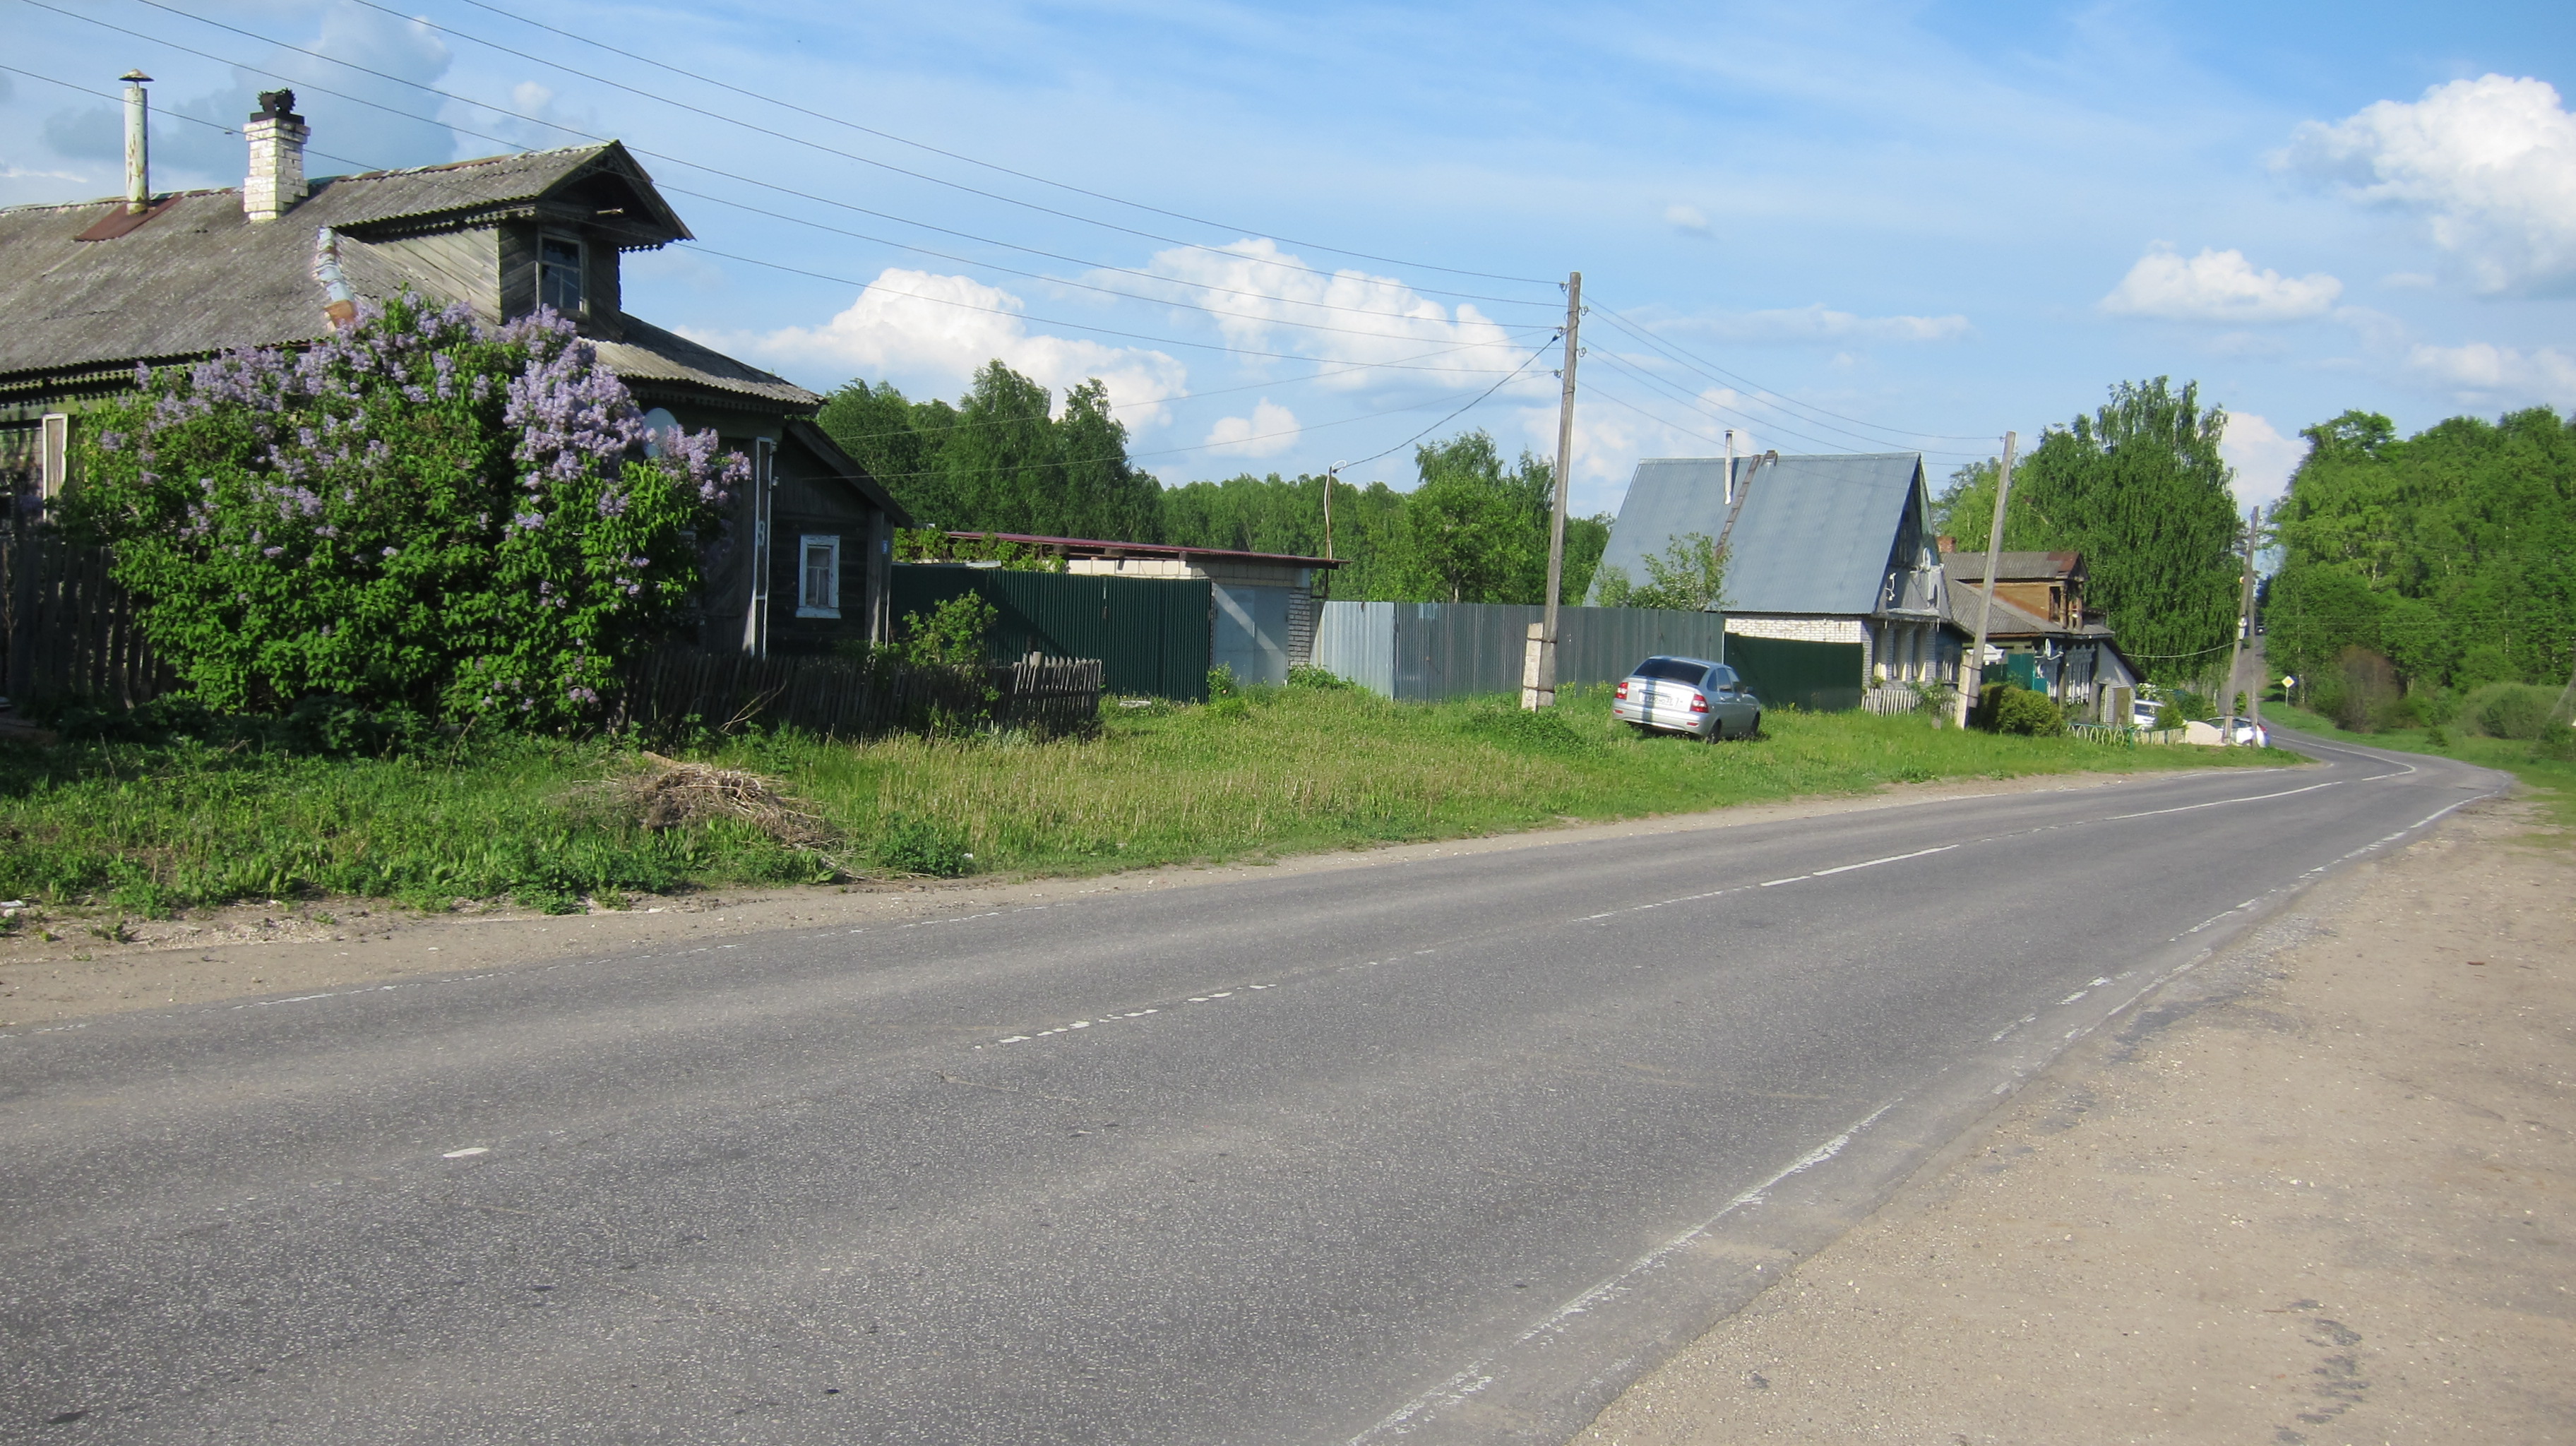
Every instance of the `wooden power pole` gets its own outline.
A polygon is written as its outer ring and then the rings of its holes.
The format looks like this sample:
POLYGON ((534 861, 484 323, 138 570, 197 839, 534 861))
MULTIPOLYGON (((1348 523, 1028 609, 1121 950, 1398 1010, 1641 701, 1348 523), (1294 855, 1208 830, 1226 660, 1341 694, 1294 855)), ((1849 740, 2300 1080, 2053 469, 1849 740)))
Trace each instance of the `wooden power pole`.
POLYGON ((1564 329, 1559 425, 1546 585, 1544 621, 1534 626, 1525 655, 1522 706, 1531 710, 1553 705, 1556 688, 1556 656, 1569 485, 1579 332, 1581 272, 1569 273, 1567 317, 1564 329))
POLYGON ((1997 500, 1993 511, 1980 606, 1973 646, 1963 665, 1956 719, 1957 727, 1966 727, 1970 710, 1982 689, 1982 668, 1997 580, 2000 552, 2018 434, 2006 432, 1999 466, 1997 500))
MULTIPOLYGON (((2251 632, 2256 558, 2256 548, 2260 511, 2259 506, 2250 509, 2245 536, 2240 618, 2232 639, 2228 671, 2224 688, 2227 694, 2224 700, 2222 746, 2232 746, 2235 739, 2234 726, 2237 716, 2234 699, 2237 687, 2243 650, 2251 632)), ((2250 691, 2250 700, 2259 699, 2260 685, 2250 691)))

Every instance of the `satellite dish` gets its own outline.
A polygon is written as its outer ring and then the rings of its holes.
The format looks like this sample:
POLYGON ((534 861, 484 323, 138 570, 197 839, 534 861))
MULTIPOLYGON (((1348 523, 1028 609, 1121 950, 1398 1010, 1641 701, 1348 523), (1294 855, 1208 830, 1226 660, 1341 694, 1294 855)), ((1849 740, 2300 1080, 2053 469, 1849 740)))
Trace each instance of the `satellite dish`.
POLYGON ((681 429, 676 417, 667 409, 657 407, 647 412, 642 419, 647 434, 644 444, 647 457, 657 459, 663 456, 677 439, 681 429))

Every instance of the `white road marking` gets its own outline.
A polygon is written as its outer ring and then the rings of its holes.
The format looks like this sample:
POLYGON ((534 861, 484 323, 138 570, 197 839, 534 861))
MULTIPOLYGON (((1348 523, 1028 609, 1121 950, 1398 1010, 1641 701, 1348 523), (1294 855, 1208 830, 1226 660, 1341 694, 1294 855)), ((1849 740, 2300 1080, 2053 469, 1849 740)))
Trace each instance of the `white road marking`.
POLYGON ((441 1157, 447 1159, 457 1159, 481 1155, 489 1152, 489 1147, 475 1146, 447 1152, 441 1157))
POLYGON ((1884 864, 1908 860, 1961 848, 1962 844, 1951 844, 1819 870, 1808 874, 1767 881, 1758 886, 1764 888, 1825 877, 1884 864))
POLYGON ((2223 799, 2197 804, 2111 816, 2099 821, 2118 821, 2190 811, 2212 807, 2284 797, 2339 785, 2343 780, 2331 780, 2299 788, 2266 794, 2223 799))
MULTIPOLYGON (((1604 1300, 1625 1290, 1633 1279, 1657 1268, 1666 1258, 1696 1242, 1731 1215, 1763 1200, 1769 1191, 1791 1177, 1834 1159, 1857 1137, 1902 1101, 1900 1095, 1755 1185, 1737 1194, 1711 1215, 1648 1250, 1618 1272, 1592 1285, 1519 1334, 1507 1349, 1520 1347, 1541 1336, 1561 1333, 1570 1322, 1604 1300)), ((1503 1372, 1490 1356, 1475 1361, 1351 1439, 1349 1446, 1361 1446, 1384 1436, 1406 1434, 1409 1420, 1434 1406, 1453 1404, 1487 1387, 1503 1372)))

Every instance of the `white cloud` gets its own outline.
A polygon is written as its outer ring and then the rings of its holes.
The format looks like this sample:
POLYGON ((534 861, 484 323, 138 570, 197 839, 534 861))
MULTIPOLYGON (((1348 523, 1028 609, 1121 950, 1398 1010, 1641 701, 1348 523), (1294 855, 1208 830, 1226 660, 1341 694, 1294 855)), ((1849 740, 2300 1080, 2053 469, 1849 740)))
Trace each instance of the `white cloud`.
POLYGON ((1902 315, 1871 317, 1833 310, 1819 303, 1803 307, 1724 314, 1662 322, 1653 329, 1718 341, 1743 343, 1834 344, 1849 342, 1937 342, 1965 336, 1972 328, 1964 315, 1926 316, 1902 315))
POLYGON ((1204 439, 1214 454, 1253 457, 1275 456, 1292 448, 1301 436, 1301 426, 1292 411, 1262 398, 1248 417, 1222 417, 1204 439))
POLYGON ((789 327, 765 333, 730 335, 688 333, 711 345, 740 349, 778 364, 893 379, 915 394, 961 392, 976 370, 996 358, 1061 395, 1088 378, 1100 378, 1129 426, 1159 423, 1169 416, 1163 401, 1187 395, 1185 366, 1164 352, 1032 332, 1023 318, 1021 298, 967 277, 888 267, 845 309, 818 327, 789 327))
MULTIPOLYGON (((1524 339, 1468 302, 1451 309, 1397 280, 1360 271, 1311 269, 1267 239, 1247 239, 1216 249, 1177 248, 1156 254, 1148 268, 1162 280, 1165 296, 1211 310, 1227 343, 1244 349, 1294 354, 1326 362, 1360 364, 1323 374, 1318 386, 1345 392, 1399 385, 1451 389, 1491 384, 1521 364, 1544 339, 1547 322, 1521 323, 1524 339)), ((1545 369, 1533 365, 1515 387, 1526 392, 1550 385, 1545 369)), ((1114 283, 1133 288, 1133 276, 1114 276, 1114 283)))
POLYGON ((1668 207, 1665 213, 1666 222, 1685 234, 1705 238, 1714 237, 1714 231, 1705 214, 1698 208, 1685 204, 1676 203, 1668 207))
POLYGON ((2460 404, 2472 406, 2544 403, 2576 410, 2576 353, 2552 346, 2527 351, 2480 342, 2450 347, 2418 344, 2409 351, 2408 368, 2420 380, 2452 395, 2460 404))
POLYGON ((2266 418, 2253 413, 2230 411, 2221 443, 2222 458, 2235 470, 2234 491, 2239 503, 2268 503, 2285 493, 2291 476, 2310 449, 2305 437, 2283 436, 2266 418))
POLYGON ((2323 273, 2291 278, 2269 269, 2257 271, 2239 250, 2204 250, 2187 260, 2168 247, 2158 246, 2141 258, 2099 305, 2107 314, 2238 323, 2305 319, 2326 313, 2341 295, 2342 282, 2323 273))
MULTIPOLYGON (((1577 516, 1617 510, 1639 459, 1651 457, 1715 457, 1724 455, 1725 420, 1671 398, 1659 398, 1643 411, 1611 402, 1604 396, 1577 396, 1569 507, 1577 516)), ((1544 458, 1554 458, 1558 411, 1550 405, 1518 408, 1525 446, 1544 458)), ((1733 389, 1712 387, 1697 394, 1704 407, 1740 411, 1748 405, 1747 397, 1733 389)), ((1736 455, 1755 456, 1767 445, 1749 425, 1737 424, 1736 455)))
POLYGON ((2274 164, 2320 183, 2333 185, 2355 200, 2398 207, 2427 216, 2435 243, 2459 257, 2480 290, 2492 293, 2576 284, 2576 122, 2551 84, 2491 74, 2431 87, 2417 102, 2378 101, 2338 124, 2303 123, 2274 164))

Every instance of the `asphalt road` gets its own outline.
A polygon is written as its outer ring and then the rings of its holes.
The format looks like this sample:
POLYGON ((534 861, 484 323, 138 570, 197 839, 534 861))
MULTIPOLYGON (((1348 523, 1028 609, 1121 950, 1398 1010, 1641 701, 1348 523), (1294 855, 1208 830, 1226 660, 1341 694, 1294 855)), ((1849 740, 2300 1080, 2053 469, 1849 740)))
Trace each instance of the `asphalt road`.
POLYGON ((861 930, 780 933, 673 955, 606 958, 0 1033, 0 1439, 144 1443, 1562 1441, 1631 1378, 1865 1212, 2027 1072, 2324 872, 2504 783, 2448 761, 2317 747, 2322 766, 2133 781, 1290 876, 861 930))

